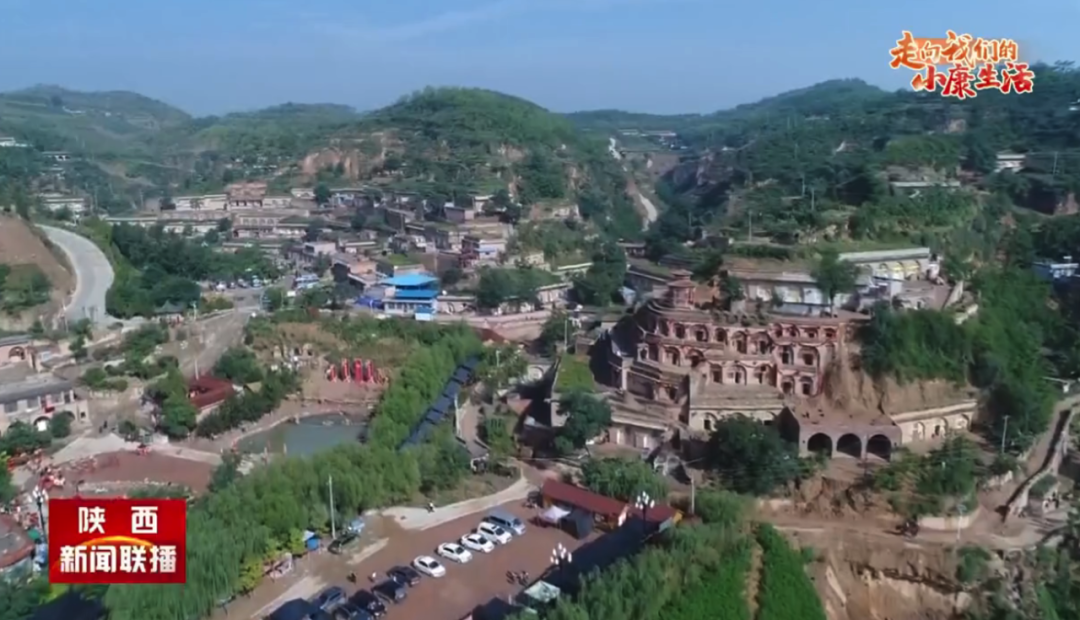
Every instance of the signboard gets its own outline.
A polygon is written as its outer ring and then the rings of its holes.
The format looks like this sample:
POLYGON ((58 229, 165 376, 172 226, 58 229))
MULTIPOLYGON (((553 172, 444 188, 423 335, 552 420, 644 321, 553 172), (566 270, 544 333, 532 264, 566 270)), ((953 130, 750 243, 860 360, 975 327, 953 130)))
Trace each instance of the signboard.
POLYGON ((917 38, 909 31, 904 31, 890 52, 892 69, 907 69, 916 72, 911 81, 912 88, 917 91, 940 92, 941 96, 961 99, 974 98, 980 91, 995 90, 1004 94, 1015 93, 1019 94, 1033 92, 1035 76, 1028 63, 1021 62, 1019 45, 1011 39, 991 39, 975 38, 968 34, 957 35, 954 31, 947 31, 945 38, 917 38))
POLYGON ((186 501, 182 499, 126 499, 77 497, 49 500, 48 542, 49 582, 55 584, 186 583, 186 501))

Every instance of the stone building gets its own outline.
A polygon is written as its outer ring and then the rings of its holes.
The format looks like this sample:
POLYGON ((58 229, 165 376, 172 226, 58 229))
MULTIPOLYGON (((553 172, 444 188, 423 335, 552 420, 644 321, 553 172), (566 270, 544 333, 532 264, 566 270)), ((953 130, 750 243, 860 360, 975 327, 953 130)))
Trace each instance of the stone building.
POLYGON ((612 372, 607 378, 621 396, 613 397, 613 424, 608 440, 648 450, 667 440, 704 440, 719 420, 739 414, 776 427, 804 453, 819 451, 865 457, 870 453, 887 459, 894 447, 907 442, 943 437, 946 430, 968 429, 976 410, 975 397, 966 394, 959 398, 951 392, 929 406, 912 400, 888 411, 841 403, 825 392, 830 379, 848 372, 855 329, 868 316, 845 311, 787 314, 761 303, 751 312, 718 311, 713 299, 698 299, 698 288, 687 271, 674 271, 664 293, 648 300, 599 341, 598 354, 603 355, 612 372))

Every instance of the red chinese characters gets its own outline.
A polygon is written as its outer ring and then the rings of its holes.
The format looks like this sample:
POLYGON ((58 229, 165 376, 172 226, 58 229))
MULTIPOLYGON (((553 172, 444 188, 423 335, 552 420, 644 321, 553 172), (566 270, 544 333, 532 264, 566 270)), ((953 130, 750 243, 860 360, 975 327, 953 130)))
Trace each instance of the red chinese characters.
POLYGON ((186 579, 186 501, 179 499, 97 499, 77 497, 68 499, 50 499, 48 523, 49 583, 82 584, 151 583, 184 583, 186 579))
POLYGON ((917 91, 941 92, 942 96, 963 99, 974 97, 982 90, 995 89, 1003 93, 1030 93, 1033 89, 1035 76, 1029 65, 1018 61, 1019 45, 1011 39, 988 40, 948 31, 945 38, 917 38, 909 31, 904 31, 890 52, 890 67, 894 69, 905 68, 916 72, 911 81, 912 88, 917 91))

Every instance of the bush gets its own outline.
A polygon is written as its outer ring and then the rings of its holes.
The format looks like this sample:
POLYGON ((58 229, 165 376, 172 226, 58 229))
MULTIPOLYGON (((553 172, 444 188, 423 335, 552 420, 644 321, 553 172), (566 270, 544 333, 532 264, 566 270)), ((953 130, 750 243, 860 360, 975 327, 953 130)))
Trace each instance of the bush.
POLYGON ((705 618, 721 618, 727 620, 750 620, 751 616, 746 597, 747 574, 751 566, 751 550, 749 544, 743 543, 733 547, 723 563, 712 572, 707 574, 700 584, 686 592, 684 596, 663 616, 668 620, 699 620, 705 618))
POLYGON ((989 562, 993 556, 989 551, 981 547, 973 546, 964 546, 959 551, 959 561, 957 567, 957 579, 963 584, 972 584, 982 581, 989 573, 989 562))
POLYGON ((69 436, 71 432, 72 415, 67 412, 58 412, 49 420, 49 433, 53 438, 60 439, 69 436))
POLYGON ((596 493, 624 501, 633 502, 639 494, 644 492, 657 503, 664 503, 668 493, 666 481, 646 462, 640 459, 602 458, 588 460, 582 468, 583 485, 596 493))

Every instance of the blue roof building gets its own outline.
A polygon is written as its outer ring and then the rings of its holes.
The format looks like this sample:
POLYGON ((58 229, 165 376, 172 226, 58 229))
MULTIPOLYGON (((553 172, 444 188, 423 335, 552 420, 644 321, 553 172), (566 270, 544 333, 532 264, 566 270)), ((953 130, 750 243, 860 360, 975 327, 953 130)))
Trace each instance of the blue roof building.
POLYGON ((440 292, 438 279, 432 276, 421 274, 408 274, 385 279, 380 284, 385 287, 385 294, 382 300, 382 308, 386 314, 399 316, 428 317, 437 311, 437 298, 440 292))
POLYGON ((438 279, 435 277, 423 274, 409 274, 387 278, 379 283, 388 286, 410 288, 425 288, 435 286, 437 287, 438 279))

